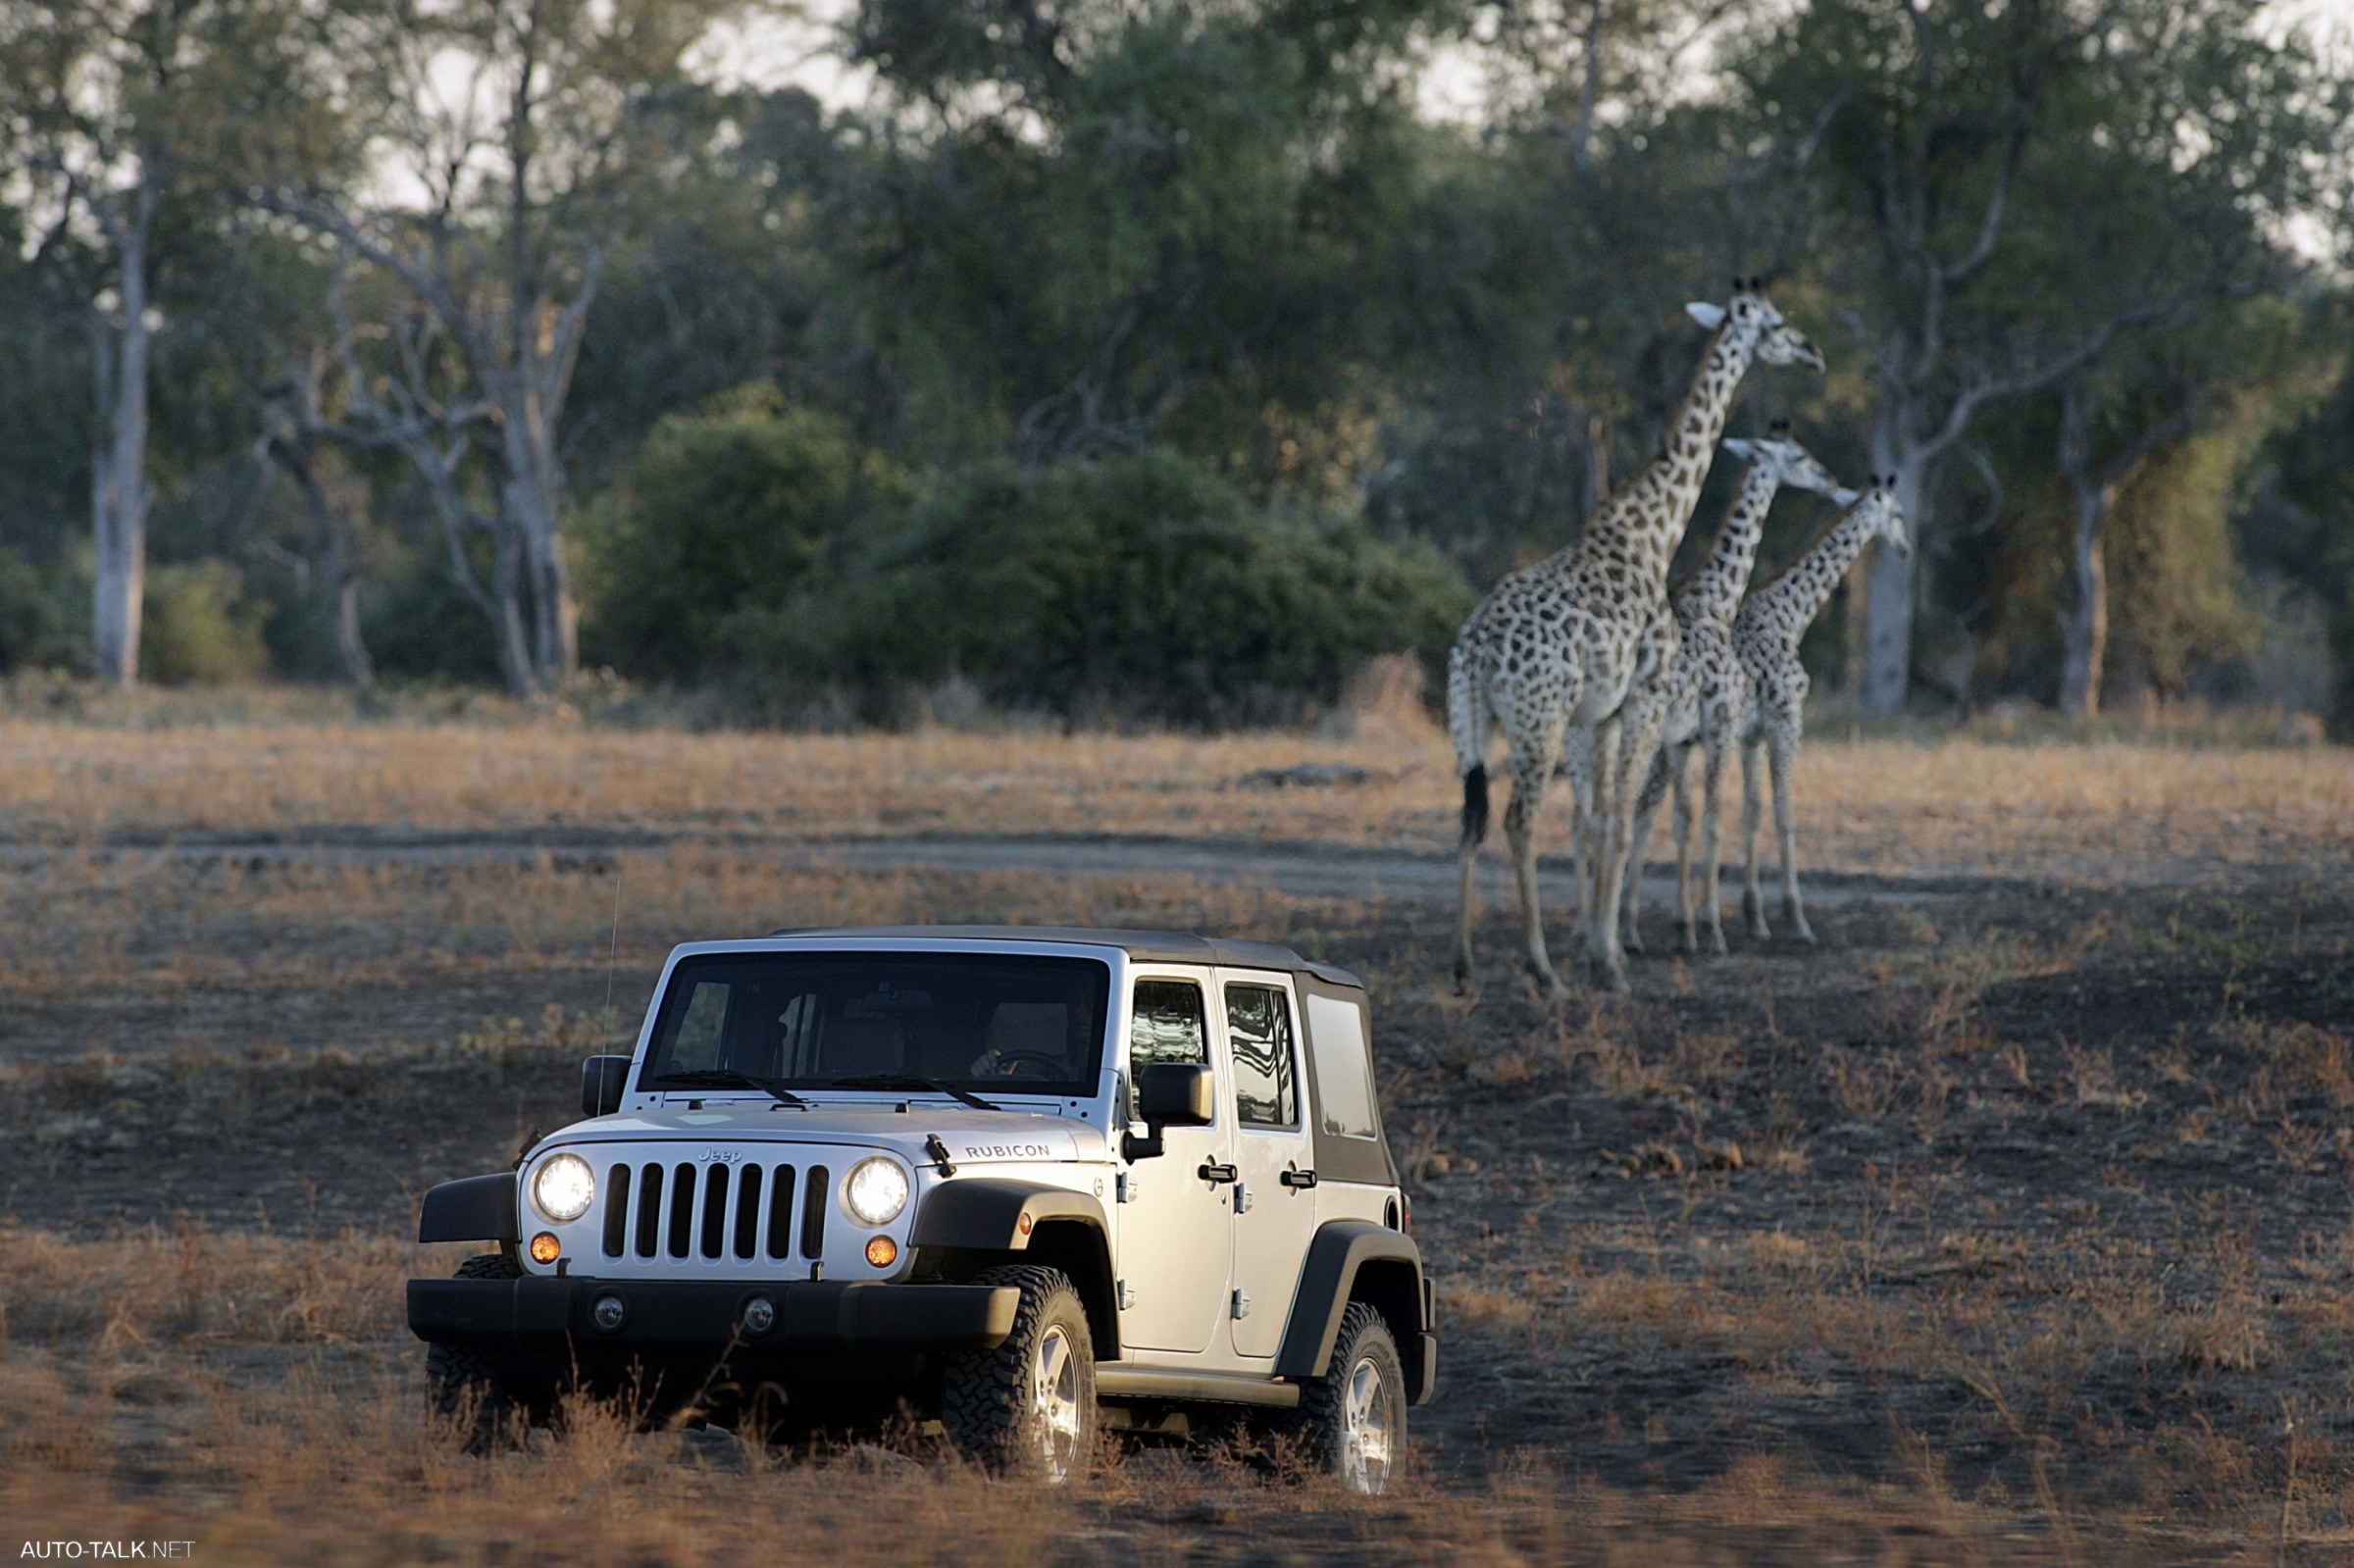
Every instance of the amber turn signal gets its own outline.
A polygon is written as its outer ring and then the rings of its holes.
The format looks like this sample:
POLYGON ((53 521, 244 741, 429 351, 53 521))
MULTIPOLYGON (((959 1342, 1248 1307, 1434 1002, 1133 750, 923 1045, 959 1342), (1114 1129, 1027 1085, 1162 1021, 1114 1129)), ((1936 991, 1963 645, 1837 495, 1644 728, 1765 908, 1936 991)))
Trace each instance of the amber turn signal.
POLYGON ((551 1264, 558 1258, 561 1250, 561 1242, 552 1233, 543 1232, 534 1237, 530 1244, 530 1252, 534 1261, 540 1264, 551 1264))
POLYGON ((865 1249, 866 1259, 870 1265, 879 1268, 888 1267, 896 1261, 897 1250, 896 1242, 887 1236, 876 1236, 869 1240, 865 1249))

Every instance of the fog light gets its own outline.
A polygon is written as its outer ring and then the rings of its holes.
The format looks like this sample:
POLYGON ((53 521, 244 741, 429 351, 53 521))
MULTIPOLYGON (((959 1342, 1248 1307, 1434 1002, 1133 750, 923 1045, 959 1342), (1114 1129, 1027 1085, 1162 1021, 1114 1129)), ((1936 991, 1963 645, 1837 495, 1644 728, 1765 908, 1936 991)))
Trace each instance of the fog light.
POLYGON ((888 1267, 896 1261, 897 1250, 895 1240, 886 1236, 877 1236, 869 1240, 865 1249, 866 1259, 871 1266, 878 1268, 888 1267))
POLYGON ((774 1328, 777 1316, 775 1303, 766 1296, 753 1296, 744 1306, 742 1317, 743 1326, 748 1333, 755 1335, 765 1335, 774 1328))
POLYGON ((534 1261, 540 1264, 552 1264, 561 1253, 561 1242, 552 1233, 542 1232, 535 1237, 530 1244, 530 1252, 534 1261))
POLYGON ((608 1294, 597 1298, 592 1305, 591 1312, 592 1321, 597 1329, 603 1332, 611 1333, 620 1329, 626 1320, 627 1314, 626 1304, 619 1296, 608 1294))

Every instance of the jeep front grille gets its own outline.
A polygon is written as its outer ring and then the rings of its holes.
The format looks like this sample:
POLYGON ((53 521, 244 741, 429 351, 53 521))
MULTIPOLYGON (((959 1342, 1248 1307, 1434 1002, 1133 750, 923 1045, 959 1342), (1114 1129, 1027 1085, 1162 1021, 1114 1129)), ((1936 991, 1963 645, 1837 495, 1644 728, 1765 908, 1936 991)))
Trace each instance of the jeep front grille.
POLYGON ((810 1166, 804 1174, 793 1164, 649 1162, 613 1164, 604 1174, 603 1250, 605 1257, 737 1259, 786 1260, 796 1248, 802 1258, 821 1258, 832 1173, 825 1165, 810 1166), (797 1233, 794 1222, 796 1192, 799 1198, 797 1233))

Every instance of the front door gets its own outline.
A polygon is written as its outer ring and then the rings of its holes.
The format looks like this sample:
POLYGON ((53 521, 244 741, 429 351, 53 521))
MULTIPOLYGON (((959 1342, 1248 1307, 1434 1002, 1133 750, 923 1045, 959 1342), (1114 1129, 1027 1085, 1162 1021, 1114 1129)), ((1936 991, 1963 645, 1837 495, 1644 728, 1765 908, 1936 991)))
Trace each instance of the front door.
MULTIPOLYGON (((1145 1350, 1147 1361, 1209 1352, 1228 1310, 1226 1264, 1230 1247, 1229 1186, 1203 1180, 1203 1168, 1225 1166, 1232 1116, 1221 1092, 1217 1120, 1208 1127, 1164 1129, 1164 1154, 1127 1165, 1121 1179, 1117 1273, 1123 1351, 1145 1350)), ((1140 1068, 1154 1062, 1211 1063, 1205 995, 1199 977, 1144 975, 1131 981, 1128 1081, 1133 1122, 1135 1086, 1140 1068)))
POLYGON ((1232 1189, 1234 1252, 1233 1288, 1228 1306, 1232 1352, 1248 1361, 1273 1357, 1279 1347, 1316 1220, 1312 1143, 1304 1120, 1305 1077, 1300 1058, 1295 1004, 1289 978, 1244 972, 1218 971, 1229 1067, 1229 1098, 1220 1109, 1232 1113, 1234 1160, 1239 1179, 1232 1189))

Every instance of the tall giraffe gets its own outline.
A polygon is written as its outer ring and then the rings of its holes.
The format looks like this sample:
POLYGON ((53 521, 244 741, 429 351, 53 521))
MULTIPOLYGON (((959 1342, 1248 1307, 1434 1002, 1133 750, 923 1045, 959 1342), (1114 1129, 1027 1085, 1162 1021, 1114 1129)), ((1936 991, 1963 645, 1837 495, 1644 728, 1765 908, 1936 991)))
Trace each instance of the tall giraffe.
POLYGON ((1860 497, 1841 486, 1824 466, 1787 434, 1787 422, 1776 422, 1766 439, 1723 439, 1719 449, 1745 463, 1741 483, 1708 558, 1671 591, 1670 604, 1680 640, 1666 679, 1663 740, 1648 771, 1637 805, 1623 886, 1622 940, 1628 951, 1641 951, 1638 918, 1645 847, 1660 805, 1672 788, 1676 852, 1676 923, 1685 952, 1700 951, 1700 924, 1706 922, 1712 951, 1725 952, 1719 906, 1721 783, 1736 724, 1748 715, 1750 685, 1730 640, 1732 624, 1752 573, 1763 525, 1780 486, 1832 495, 1843 509, 1860 497), (1696 746, 1703 753, 1703 871, 1698 922, 1695 918, 1688 769, 1696 746))
POLYGON ((1489 818, 1486 753, 1491 728, 1505 732, 1512 788, 1506 814, 1529 968, 1551 994, 1563 988, 1546 950, 1536 878, 1534 828, 1549 775, 1573 730, 1579 742, 1567 750, 1589 898, 1588 954, 1603 981, 1618 988, 1626 983, 1616 943, 1615 890, 1623 870, 1625 833, 1602 827, 1627 820, 1625 790, 1617 790, 1613 812, 1597 799, 1603 772, 1616 762, 1619 709, 1638 680, 1663 672, 1673 655, 1673 622, 1663 610, 1668 564, 1684 531, 1736 390, 1751 361, 1822 369, 1822 356, 1765 299, 1759 279, 1737 283, 1726 307, 1697 302, 1686 309, 1713 336, 1660 452, 1594 512, 1576 543, 1500 582, 1459 630, 1449 659, 1448 717, 1463 787, 1456 977, 1458 988, 1469 987, 1476 854, 1489 818))
POLYGON ((1803 911, 1796 872, 1792 771, 1803 732, 1803 706, 1810 683, 1798 653, 1801 637, 1862 550, 1877 537, 1908 559, 1913 550, 1896 493, 1897 476, 1873 476, 1869 489, 1774 577, 1755 587, 1743 601, 1733 623, 1733 646, 1752 688, 1751 703, 1737 733, 1743 748, 1744 823, 1747 861, 1744 905, 1752 936, 1770 936, 1764 914, 1757 844, 1761 806, 1758 773, 1761 753, 1769 759, 1782 871, 1784 912, 1798 940, 1815 940, 1803 911))

